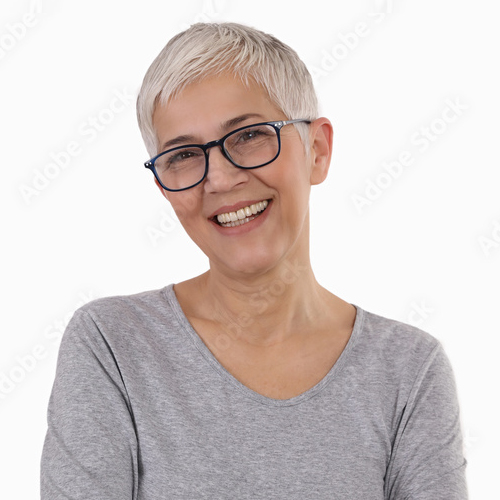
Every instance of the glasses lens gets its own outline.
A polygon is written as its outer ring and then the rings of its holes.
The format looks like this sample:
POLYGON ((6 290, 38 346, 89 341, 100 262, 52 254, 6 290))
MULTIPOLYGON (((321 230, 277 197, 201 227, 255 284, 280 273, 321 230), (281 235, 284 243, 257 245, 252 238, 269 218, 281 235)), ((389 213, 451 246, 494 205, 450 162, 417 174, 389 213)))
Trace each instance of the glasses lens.
POLYGON ((167 152, 155 160, 155 166, 156 172, 162 183, 168 188, 174 190, 186 188, 198 183, 203 177, 205 172, 205 155, 202 149, 197 147, 186 147, 167 152))
POLYGON ((235 132, 226 138, 224 145, 226 152, 237 165, 241 167, 248 168, 257 167, 268 163, 275 159, 278 153, 279 149, 278 137, 275 128, 269 125, 254 125, 235 132))

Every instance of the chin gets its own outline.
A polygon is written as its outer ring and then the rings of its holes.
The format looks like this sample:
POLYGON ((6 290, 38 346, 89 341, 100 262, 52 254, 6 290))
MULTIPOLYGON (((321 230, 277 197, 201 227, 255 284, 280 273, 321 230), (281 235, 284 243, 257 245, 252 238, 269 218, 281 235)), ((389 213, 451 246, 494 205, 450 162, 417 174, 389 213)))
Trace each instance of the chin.
POLYGON ((236 258, 227 257, 222 260, 224 267, 229 270, 232 275, 237 274, 247 278, 260 276, 265 274, 277 266, 280 261, 280 257, 268 250, 266 252, 260 251, 250 251, 244 252, 242 256, 241 251, 236 258))

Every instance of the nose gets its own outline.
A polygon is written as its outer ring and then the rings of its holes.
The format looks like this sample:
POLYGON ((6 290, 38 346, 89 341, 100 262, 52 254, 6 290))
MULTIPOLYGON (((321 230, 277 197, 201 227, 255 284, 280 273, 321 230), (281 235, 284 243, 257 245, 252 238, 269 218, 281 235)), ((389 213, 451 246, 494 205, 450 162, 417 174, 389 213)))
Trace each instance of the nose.
POLYGON ((211 148, 207 152, 209 160, 208 170, 204 185, 207 192, 221 192, 230 191, 239 184, 243 184, 248 181, 249 172, 244 169, 239 168, 233 165, 224 155, 221 144, 211 148))

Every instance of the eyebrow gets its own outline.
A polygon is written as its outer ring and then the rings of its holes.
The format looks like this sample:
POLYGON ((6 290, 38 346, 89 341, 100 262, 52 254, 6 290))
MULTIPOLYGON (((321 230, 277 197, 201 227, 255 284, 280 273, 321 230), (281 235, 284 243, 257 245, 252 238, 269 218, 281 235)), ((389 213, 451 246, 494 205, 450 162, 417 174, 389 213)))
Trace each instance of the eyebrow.
MULTIPOLYGON (((240 115, 224 122, 219 127, 221 131, 226 131, 235 127, 245 121, 251 118, 259 118, 265 120, 264 116, 260 114, 256 113, 245 113, 247 114, 240 115)), ((188 144, 192 144, 196 142, 196 137, 192 135, 185 134, 176 137, 167 141, 162 144, 161 149, 162 152, 170 148, 174 147, 178 145, 188 144)))

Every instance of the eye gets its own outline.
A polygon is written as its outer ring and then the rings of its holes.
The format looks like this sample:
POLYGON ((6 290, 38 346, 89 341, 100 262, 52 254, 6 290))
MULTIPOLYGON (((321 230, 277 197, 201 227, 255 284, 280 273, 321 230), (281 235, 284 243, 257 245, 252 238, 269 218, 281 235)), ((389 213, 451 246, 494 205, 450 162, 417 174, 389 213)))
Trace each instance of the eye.
POLYGON ((191 159, 191 158, 199 156, 199 154, 191 150, 182 150, 173 154, 168 158, 168 162, 171 163, 175 163, 185 161, 191 159))
POLYGON ((203 150, 195 147, 177 149, 166 153, 158 158, 155 164, 156 169, 159 174, 169 171, 179 171, 197 167, 200 165, 204 166, 205 160, 203 150))
POLYGON ((190 167, 203 163, 204 165, 204 154, 202 150, 197 148, 189 148, 172 151, 170 154, 166 154, 163 160, 165 169, 176 169, 190 167))
POLYGON ((251 128, 240 131, 236 136, 235 143, 242 143, 252 141, 259 138, 265 137, 270 135, 268 130, 264 127, 254 127, 256 128, 251 128))
POLYGON ((251 128, 253 129, 242 130, 236 137, 236 141, 234 142, 246 142, 251 141, 262 135, 263 131, 257 128, 251 128))
POLYGON ((259 135, 259 131, 257 130, 248 130, 241 132, 238 137, 238 142, 243 142, 254 139, 255 138, 259 135))

